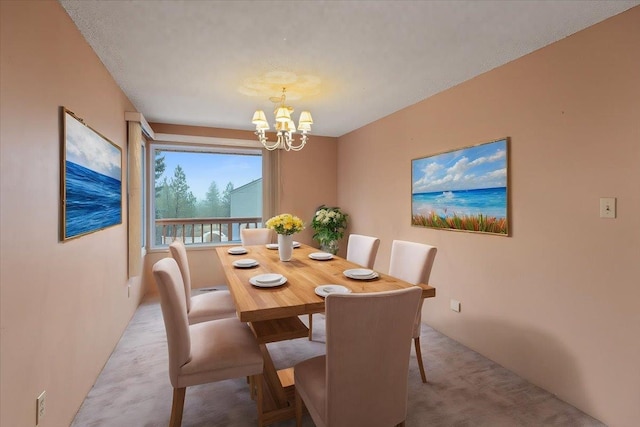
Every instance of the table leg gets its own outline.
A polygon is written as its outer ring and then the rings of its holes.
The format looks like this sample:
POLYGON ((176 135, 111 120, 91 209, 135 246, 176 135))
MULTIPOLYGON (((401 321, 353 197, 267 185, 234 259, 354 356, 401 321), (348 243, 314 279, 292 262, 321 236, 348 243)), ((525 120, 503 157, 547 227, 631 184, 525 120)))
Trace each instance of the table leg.
POLYGON ((260 344, 260 348, 264 359, 264 377, 270 392, 275 401, 278 408, 286 407, 288 404, 284 389, 282 386, 272 359, 265 344, 260 344))
POLYGON ((257 339, 264 361, 262 381, 263 387, 263 395, 262 403, 259 407, 260 419, 260 424, 265 426, 281 421, 295 418, 295 401, 293 367, 277 371, 266 344, 271 342, 308 337, 309 330, 297 316, 287 318, 251 322, 250 326, 257 339))

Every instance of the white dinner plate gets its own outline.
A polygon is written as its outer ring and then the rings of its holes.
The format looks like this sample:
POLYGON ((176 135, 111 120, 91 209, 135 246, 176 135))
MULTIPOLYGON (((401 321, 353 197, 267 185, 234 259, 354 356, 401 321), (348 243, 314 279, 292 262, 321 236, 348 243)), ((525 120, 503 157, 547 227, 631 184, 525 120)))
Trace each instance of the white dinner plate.
POLYGON ((315 252, 310 254, 309 253, 309 258, 316 260, 329 260, 333 258, 333 256, 331 253, 323 252, 315 252))
POLYGON ((268 274, 263 274, 255 276, 254 277, 255 281, 259 283, 266 284, 274 283, 278 282, 284 277, 280 274, 272 273, 266 273, 268 274))
POLYGON ((345 271, 345 274, 348 274, 355 277, 371 276, 371 275, 376 272, 370 269, 366 269, 359 268, 355 269, 349 269, 345 271))
POLYGON ((335 293, 351 293, 351 290, 343 286, 334 284, 330 284, 326 285, 322 285, 315 288, 315 293, 321 297, 325 297, 330 294, 335 293))
POLYGON ((227 252, 230 254, 234 255, 238 255, 245 254, 248 252, 246 248, 242 247, 230 247, 227 252))
POLYGON ((253 267, 259 265, 258 261, 254 260, 255 259, 243 258, 245 259, 240 259, 235 261, 232 263, 234 267, 241 268, 248 268, 253 267))
POLYGON ((293 243, 293 248, 299 248, 301 246, 300 242, 295 241, 291 242, 293 243))
POLYGON ((366 280, 373 279, 379 277, 378 273, 372 270, 368 269, 348 269, 342 273, 347 277, 358 280, 366 280))
POLYGON ((257 287, 261 287, 265 288, 276 287, 282 285, 287 282, 287 278, 285 276, 272 274, 267 274, 261 275, 254 276, 249 279, 250 284, 257 287), (267 282, 261 280, 271 280, 276 276, 279 276, 279 279, 274 281, 269 281, 267 282), (259 279, 263 276, 273 276, 269 278, 262 278, 259 282, 259 279))

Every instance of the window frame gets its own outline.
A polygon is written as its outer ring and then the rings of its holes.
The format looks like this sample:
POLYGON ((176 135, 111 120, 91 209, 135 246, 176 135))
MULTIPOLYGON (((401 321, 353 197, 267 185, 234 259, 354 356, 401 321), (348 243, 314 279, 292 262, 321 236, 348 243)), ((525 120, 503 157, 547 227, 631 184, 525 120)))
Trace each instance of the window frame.
MULTIPOLYGON (((147 252, 161 252, 167 250, 168 244, 155 244, 155 212, 156 208, 155 193, 155 149, 166 151, 179 151, 197 153, 197 152, 219 154, 260 155, 262 163, 262 174, 261 172, 263 197, 270 187, 265 179, 265 152, 258 141, 242 140, 230 140, 207 137, 198 137, 178 135, 155 134, 156 138, 152 141, 148 141, 145 153, 147 169, 145 187, 147 198, 145 235, 147 236, 146 243, 147 252)), ((188 248, 210 249, 212 247, 237 243, 233 241, 227 242, 201 242, 189 244, 188 248)), ((262 215, 264 219, 265 211, 263 203, 262 215)))
POLYGON ((146 169, 148 164, 146 152, 146 148, 149 142, 144 134, 143 135, 141 141, 141 192, 140 202, 142 206, 141 207, 141 241, 142 257, 146 254, 148 244, 147 239, 147 173, 146 169))

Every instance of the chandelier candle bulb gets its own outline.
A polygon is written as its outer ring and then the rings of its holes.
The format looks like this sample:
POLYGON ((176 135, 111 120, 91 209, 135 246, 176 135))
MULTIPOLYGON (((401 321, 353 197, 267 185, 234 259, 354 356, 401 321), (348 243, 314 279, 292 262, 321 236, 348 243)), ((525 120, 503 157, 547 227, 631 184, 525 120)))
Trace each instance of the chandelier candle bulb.
POLYGON ((252 123, 256 125, 256 129, 268 130, 269 128, 268 122, 267 122, 265 113, 261 110, 257 110, 254 114, 252 121, 252 123))
POLYGON ((285 123, 292 121, 291 120, 290 114, 288 108, 284 107, 279 107, 276 111, 276 122, 280 122, 285 123))

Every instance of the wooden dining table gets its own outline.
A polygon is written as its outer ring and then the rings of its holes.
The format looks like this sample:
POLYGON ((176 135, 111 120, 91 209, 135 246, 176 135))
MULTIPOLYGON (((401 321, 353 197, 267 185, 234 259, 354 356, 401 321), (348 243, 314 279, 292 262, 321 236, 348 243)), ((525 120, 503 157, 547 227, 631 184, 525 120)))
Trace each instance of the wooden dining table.
MULTIPOLYGON (((248 253, 238 254, 229 253, 229 247, 217 247, 216 252, 222 265, 228 287, 235 303, 237 315, 242 322, 247 322, 256 336, 265 360, 264 370, 265 396, 259 417, 262 426, 295 417, 293 379, 293 367, 277 371, 265 344, 271 342, 307 337, 310 332, 298 316, 325 312, 325 299, 314 292, 319 285, 342 285, 354 293, 377 292, 402 289, 415 285, 379 272, 377 278, 366 280, 351 279, 344 274, 345 270, 362 267, 338 256, 325 260, 311 259, 309 255, 319 250, 301 243, 294 251, 291 261, 280 261, 277 248, 271 249, 264 245, 244 246, 248 253), (272 287, 255 287, 250 282, 251 277, 268 273, 282 274, 287 279, 284 284, 272 287), (248 258, 257 261, 257 265, 246 269, 233 266, 234 261, 248 258)), ((435 297, 436 289, 428 284, 420 284, 423 298, 435 297)))

